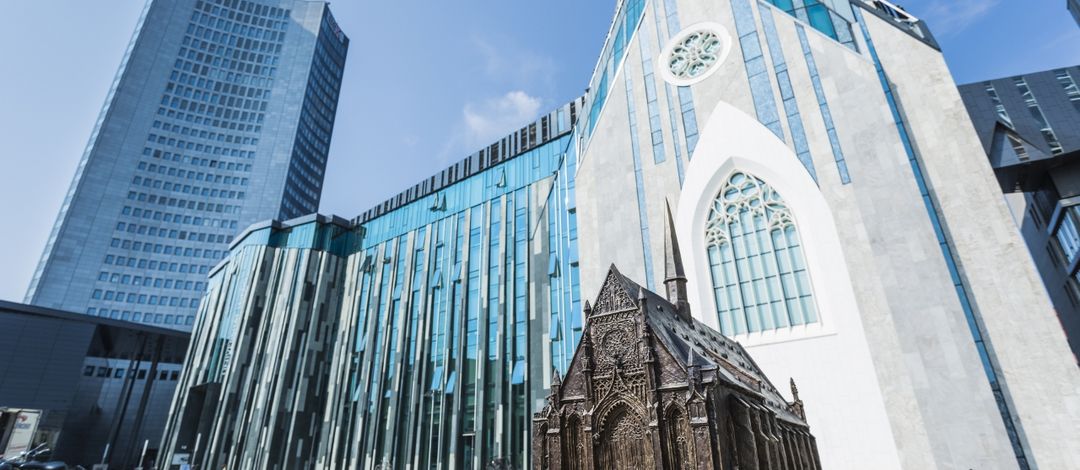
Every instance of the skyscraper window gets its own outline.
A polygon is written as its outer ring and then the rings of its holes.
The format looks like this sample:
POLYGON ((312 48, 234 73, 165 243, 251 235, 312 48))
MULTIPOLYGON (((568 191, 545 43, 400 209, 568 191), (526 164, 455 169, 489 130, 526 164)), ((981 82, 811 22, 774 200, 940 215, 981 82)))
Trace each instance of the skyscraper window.
POLYGON ((26 297, 28 303, 80 312, 108 312, 119 302, 143 304, 166 315, 139 315, 143 322, 182 328, 193 323, 200 292, 176 298, 174 289, 192 291, 191 285, 202 281, 240 228, 266 218, 290 219, 316 211, 319 202, 348 42, 324 3, 289 0, 198 0, 190 2, 148 2, 62 207, 26 297), (163 286, 144 282, 129 296, 98 299, 91 292, 109 287, 108 281, 114 274, 125 278, 148 271, 173 273, 163 286), (109 244, 92 239, 99 233, 109 244))

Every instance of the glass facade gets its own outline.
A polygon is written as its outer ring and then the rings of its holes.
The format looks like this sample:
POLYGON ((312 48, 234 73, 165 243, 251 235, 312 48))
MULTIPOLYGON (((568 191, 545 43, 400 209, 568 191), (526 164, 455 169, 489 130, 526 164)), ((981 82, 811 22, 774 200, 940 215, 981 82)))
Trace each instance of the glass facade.
POLYGON ((778 193, 763 181, 749 174, 737 172, 730 176, 713 201, 706 225, 706 255, 709 263, 713 295, 720 331, 726 335, 742 335, 817 322, 817 317, 812 288, 796 224, 788 208, 778 193))
POLYGON ((366 401, 369 418, 357 434, 367 449, 362 458, 375 462, 411 463, 418 468, 444 468, 450 462, 487 462, 504 457, 521 464, 527 445, 530 363, 565 368, 581 331, 576 252, 576 215, 566 196, 573 191, 573 158, 566 158, 571 138, 567 134, 447 188, 437 196, 447 201, 447 210, 421 200, 364 224, 364 242, 357 256, 382 269, 355 273, 366 287, 357 300, 355 315, 364 319, 354 337, 368 339, 373 368, 355 371, 350 383, 366 401), (547 318, 540 322, 529 320, 530 301, 547 303, 547 318), (550 182, 554 187, 547 190, 538 182, 550 182), (546 332, 546 344, 536 341, 546 332), (531 253, 536 247, 542 250, 539 257, 531 253))
POLYGON ((854 21, 849 0, 767 0, 773 5, 791 15, 808 24, 814 29, 854 50, 857 50, 852 25, 854 21))
MULTIPOLYGON (((646 283, 655 287, 656 218, 650 233, 648 205, 677 193, 685 175, 681 152, 690 160, 698 139, 694 99, 709 110, 720 100, 733 102, 752 115, 771 98, 771 111, 759 113, 786 142, 813 176, 806 133, 818 137, 825 152, 832 150, 841 178, 823 178, 825 202, 843 218, 859 209, 864 194, 918 205, 915 223, 925 212, 931 223, 914 227, 946 263, 925 262, 934 269, 948 268, 945 284, 922 283, 938 297, 956 295, 976 346, 961 366, 976 377, 960 385, 985 394, 974 413, 986 423, 999 418, 978 371, 984 365, 1007 426, 1011 415, 945 230, 889 81, 867 32, 859 61, 838 37, 824 38, 807 29, 812 8, 857 17, 845 0, 798 3, 807 19, 779 14, 772 3, 734 0, 736 18, 718 19, 739 34, 744 60, 724 63, 735 78, 746 72, 750 87, 724 80, 696 84, 706 89, 655 83, 656 68, 666 64, 653 55, 681 32, 676 0, 649 1, 621 1, 587 97, 556 110, 347 221, 315 216, 255 226, 233 242, 224 262, 211 269, 207 294, 199 301, 195 338, 169 425, 162 462, 186 452, 201 468, 484 468, 496 462, 527 469, 532 458, 530 420, 542 407, 552 369, 565 373, 584 330, 580 286, 596 279, 592 266, 579 264, 577 207, 601 220, 582 220, 589 257, 599 263, 632 261, 646 283), (876 135, 885 123, 910 163, 896 174, 914 176, 916 186, 888 176, 874 185, 842 185, 849 181, 831 111, 870 97, 892 106, 883 119, 843 120, 854 135, 876 135), (626 92, 628 117, 600 124, 608 97, 620 106, 626 92), (824 120, 801 120, 795 94, 822 113, 824 120), (843 80, 877 75, 880 87, 851 86, 843 80), (642 71, 618 76, 625 59, 641 59, 642 71), (578 201, 575 193, 580 180, 595 199, 578 201), (862 72, 833 77, 817 75, 842 72, 837 62, 862 72), (673 156, 677 167, 661 168, 673 156)), ((813 344, 864 331, 843 324, 862 312, 837 302, 842 310, 822 319, 830 298, 815 294, 813 280, 826 284, 834 266, 823 267, 821 279, 812 279, 803 248, 808 239, 782 195, 769 185, 771 169, 752 175, 744 168, 721 167, 722 189, 678 204, 709 205, 704 244, 696 246, 695 272, 707 277, 704 304, 725 334, 745 335, 804 330, 814 341, 786 342, 795 355, 828 351, 813 344), (813 334, 835 318, 836 334, 813 334)), ((879 229, 884 216, 867 214, 865 226, 836 226, 853 251, 871 246, 890 262, 907 262, 899 241, 849 237, 853 230, 879 229)), ((906 421, 910 413, 866 397, 855 397, 880 417, 907 423, 921 434, 946 432, 906 421)), ((880 385, 872 372, 830 371, 813 369, 810 380, 849 379, 861 389, 880 385)), ((956 403, 913 392, 902 397, 936 403, 919 409, 937 412, 956 403)), ((860 144, 850 158, 888 158, 887 150, 860 144)), ((887 425, 874 431, 884 456, 895 445, 887 425)), ((971 344, 963 322, 957 332, 939 332, 952 345, 971 344)), ((870 343, 875 355, 918 351, 870 343)), ((843 397, 819 396, 838 410, 850 409, 843 397)), ((709 17, 684 6, 687 26, 709 17)), ((800 166, 785 165, 777 178, 802 175, 800 166)), ((855 292, 880 281, 873 279, 850 279, 855 292)), ((922 325, 903 325, 896 333, 927 333, 922 325)), ((854 456, 840 439, 832 455, 854 456)), ((293 204, 304 203, 300 188, 293 204)), ((998 429, 997 444, 1008 443, 998 429)))
POLYGON ((645 0, 626 0, 620 2, 618 11, 607 41, 602 52, 591 82, 585 108, 588 112, 584 119, 581 137, 584 142, 588 141, 597 122, 601 111, 606 103, 609 89, 621 66, 627 50, 626 46, 636 33, 643 16, 645 0))
MULTIPOLYGON (((336 427, 310 434, 310 443, 296 444, 299 457, 281 461, 306 469, 315 461, 341 468, 354 461, 361 468, 384 463, 389 468, 479 467, 503 457, 518 467, 527 463, 532 401, 541 397, 551 366, 565 371, 582 331, 574 192, 575 155, 567 115, 581 103, 575 101, 523 129, 540 128, 540 139, 520 153, 449 179, 446 184, 404 199, 381 214, 349 222, 317 216, 254 227, 235 242, 227 261, 213 273, 195 336, 219 338, 189 359, 193 387, 222 384, 224 401, 232 400, 230 385, 240 370, 253 366, 251 345, 243 345, 241 324, 293 331, 287 323, 294 308, 321 319, 334 334, 334 350, 320 360, 335 367, 311 372, 311 384, 304 390, 266 391, 268 403, 310 399, 309 409, 290 411, 298 422, 323 411, 341 416, 336 427), (277 266, 268 285, 254 274, 268 264, 277 266), (299 292, 299 298, 274 297, 273 290, 299 292), (227 363, 241 356, 245 362, 230 368, 227 363), (330 388, 337 391, 316 397, 311 395, 330 388), (303 303, 309 296, 320 303, 303 303)), ((277 423, 259 431, 259 420, 243 422, 270 441, 293 432, 290 424, 277 423)), ((172 447, 178 451, 190 443, 181 418, 171 425, 172 447)), ((204 462, 212 468, 235 464, 225 449, 204 462)), ((232 426, 239 417, 221 416, 219 426, 232 426)), ((284 355, 293 358, 306 354, 302 345, 284 355)), ((180 406, 173 415, 191 414, 195 410, 180 406)))
POLYGON ((119 72, 27 294, 28 302, 100 316, 189 330, 210 269, 227 255, 229 242, 240 229, 263 218, 292 218, 317 210, 348 42, 323 3, 290 1, 200 0, 175 2, 149 2, 119 72), (287 170, 271 165, 271 159, 284 156, 289 162, 287 170), (295 135, 289 146, 274 142, 281 135, 295 135), (302 97, 288 90, 297 88, 306 89, 302 97), (284 112, 295 104, 299 112, 284 112))

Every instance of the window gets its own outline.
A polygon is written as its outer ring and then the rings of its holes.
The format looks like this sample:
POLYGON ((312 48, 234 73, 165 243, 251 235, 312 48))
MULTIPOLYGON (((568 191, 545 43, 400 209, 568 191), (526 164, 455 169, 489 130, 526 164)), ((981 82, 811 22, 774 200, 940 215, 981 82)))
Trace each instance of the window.
POLYGON ((1071 263, 1080 251, 1080 206, 1070 206, 1063 209, 1060 225, 1059 225, 1054 234, 1067 261, 1071 263))
POLYGON ((818 322, 809 274, 803 254, 797 227, 788 207, 777 192, 758 178, 745 173, 735 172, 728 179, 713 201, 706 225, 706 246, 716 310, 722 334, 733 335, 764 331, 818 322))
POLYGON ((1018 158, 1021 162, 1028 161, 1030 157, 1026 149, 1023 144, 1019 139, 1012 135, 1006 133, 1006 136, 1011 146, 1018 158))
POLYGON ((1012 121, 993 84, 987 81, 986 86, 986 91, 995 107, 996 112, 1000 120, 1001 120, 1010 127, 1014 127, 1012 121))
POLYGON ((1053 155, 1057 155, 1063 153, 1063 149, 1053 129, 1046 119, 1038 103, 1026 81, 1023 77, 1015 77, 1013 81, 1029 109, 1032 116, 1039 125, 1040 130, 1050 149, 1053 155))
POLYGON ((701 81, 714 72, 727 56, 732 46, 731 37, 723 26, 712 23, 702 23, 678 33, 668 43, 661 54, 659 61, 664 66, 659 70, 665 80, 677 86, 687 86, 701 81))
POLYGON ((1057 80, 1062 87, 1070 101, 1076 110, 1080 113, 1080 90, 1068 70, 1063 69, 1055 71, 1055 75, 1057 80))

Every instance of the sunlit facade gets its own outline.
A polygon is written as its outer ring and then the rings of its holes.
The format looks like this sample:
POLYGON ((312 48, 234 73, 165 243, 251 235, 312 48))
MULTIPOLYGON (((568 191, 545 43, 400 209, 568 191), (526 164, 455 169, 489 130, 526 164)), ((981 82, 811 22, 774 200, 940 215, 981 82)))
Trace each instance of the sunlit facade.
POLYGON ((211 268, 226 256, 233 237, 251 223, 270 218, 293 218, 318 209, 348 44, 325 2, 297 0, 161 0, 147 1, 52 230, 26 296, 28 303, 96 316, 190 331, 211 268))
POLYGON ((1038 273, 1028 259, 935 40, 924 22, 885 1, 621 0, 584 97, 545 116, 351 220, 320 216, 253 226, 212 273, 163 448, 166 461, 182 456, 208 468, 378 468, 433 469, 530 468, 529 416, 543 407, 555 369, 564 373, 581 332, 582 292, 598 292, 611 263, 651 291, 660 291, 668 206, 686 267, 688 300, 696 319, 741 344, 770 378, 797 380, 825 469, 1080 467, 1080 447, 1070 439, 1080 422, 1080 377, 1048 297, 1038 288, 1038 273))
POLYGON ((366 468, 383 462, 391 468, 449 468, 505 458, 520 466, 526 464, 534 397, 543 397, 545 371, 566 367, 581 332, 573 174, 572 122, 582 102, 575 100, 352 221, 315 216, 252 227, 234 242, 231 257, 212 273, 208 296, 196 327, 196 349, 189 357, 182 387, 192 390, 175 405, 166 444, 175 455, 191 454, 200 428, 208 431, 204 457, 207 467, 252 468, 366 468), (211 424, 192 421, 212 403, 221 409, 267 409, 266 419, 221 412, 211 424), (313 427, 327 411, 340 419, 313 427), (258 337, 274 338, 272 346, 258 344, 258 337))

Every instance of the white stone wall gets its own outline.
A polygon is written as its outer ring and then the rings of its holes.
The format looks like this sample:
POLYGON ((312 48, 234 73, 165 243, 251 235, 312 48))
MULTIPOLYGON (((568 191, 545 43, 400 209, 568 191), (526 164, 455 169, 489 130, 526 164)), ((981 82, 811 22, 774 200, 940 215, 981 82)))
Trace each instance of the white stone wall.
POLYGON ((1017 423, 1026 439, 1023 445, 1036 468, 1080 468, 1080 414, 1080 376, 1050 302, 1021 237, 1000 194, 1000 190, 941 55, 931 49, 912 47, 915 42, 882 22, 868 22, 883 64, 896 87, 916 140, 928 180, 937 199, 966 281, 975 299, 975 305, 1017 423))
MULTIPOLYGON (((613 262, 631 278, 646 281, 630 141, 624 73, 632 79, 655 283, 663 281, 662 235, 665 199, 678 209, 678 228, 688 266, 704 266, 704 255, 694 238, 702 214, 694 212, 733 168, 751 171, 775 187, 790 204, 803 236, 822 323, 789 331, 737 337, 773 379, 797 378, 826 468, 1016 468, 1014 456, 946 263, 865 42, 857 26, 858 53, 804 25, 853 182, 842 185, 792 17, 781 11, 751 2, 755 11, 772 10, 818 178, 816 188, 796 159, 773 68, 760 18, 756 22, 786 140, 782 142, 754 120, 755 110, 737 37, 730 56, 711 77, 691 86, 701 140, 689 162, 682 135, 672 136, 661 75, 655 72, 667 161, 653 164, 639 41, 650 38, 654 65, 659 64, 653 8, 664 6, 650 1, 641 24, 652 31, 634 38, 621 71, 612 79, 606 106, 582 155, 577 180, 579 224, 583 293, 598 290, 606 266, 613 262), (687 177, 680 189, 671 138, 679 138, 687 177)), ((979 313, 983 316, 1036 463, 1042 468, 1078 467, 1052 448, 1068 449, 1063 436, 1078 436, 1077 374, 1051 308, 1009 215, 940 53, 873 15, 864 14, 884 65, 894 83, 924 167, 979 313), (1052 385, 1040 377, 1063 377, 1052 385)), ((717 22, 736 35, 730 0, 677 3, 682 27, 705 21, 717 22)), ((692 308, 702 321, 716 323, 704 273, 691 268, 690 281, 700 294, 692 308)))

